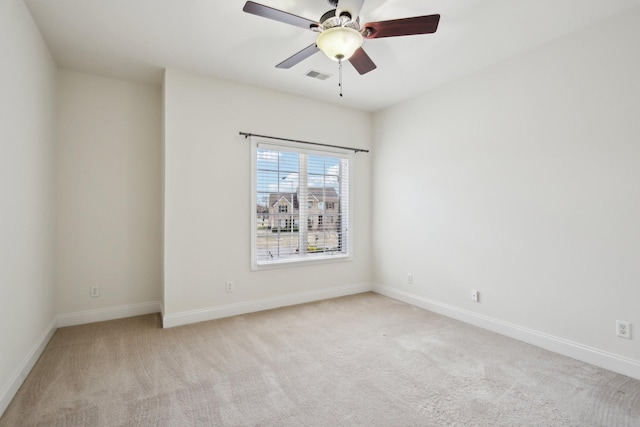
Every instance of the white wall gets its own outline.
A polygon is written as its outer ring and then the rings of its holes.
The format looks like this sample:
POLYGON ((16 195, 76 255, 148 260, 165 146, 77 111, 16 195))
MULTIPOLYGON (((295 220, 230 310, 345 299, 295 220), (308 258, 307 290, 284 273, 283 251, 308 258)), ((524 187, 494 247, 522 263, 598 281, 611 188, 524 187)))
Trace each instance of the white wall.
POLYGON ((567 340, 624 359, 640 378, 640 176, 640 13, 637 9, 507 61, 445 87, 380 112, 375 116, 373 261, 376 282, 402 294, 456 310, 466 311, 567 340), (615 337, 615 319, 631 321, 636 328, 633 341, 615 337), (470 301, 471 288, 480 290, 480 304, 470 301), (406 284, 407 272, 413 273, 413 285, 406 284))
POLYGON ((60 69, 58 81, 57 127, 57 250, 56 301, 57 313, 65 315, 91 310, 107 309, 159 301, 161 296, 162 254, 162 152, 161 123, 162 115, 161 92, 159 87, 134 83, 60 69), (90 298, 90 285, 100 285, 100 298, 90 298))
MULTIPOLYGON (((369 148, 371 137, 371 114, 271 91, 203 77, 175 70, 167 70, 165 77, 165 225, 164 294, 165 314, 170 316, 195 310, 245 304, 269 298, 279 298, 302 293, 318 292, 337 287, 370 283, 370 155, 357 153, 355 161, 353 208, 355 218, 354 261, 265 271, 250 271, 250 143, 238 135, 240 131, 364 148, 369 148), (225 283, 228 279, 235 283, 235 292, 225 293, 225 283)), ((200 320, 215 316, 208 312, 200 320)))
POLYGON ((0 277, 0 415, 4 410, 34 361, 29 357, 36 353, 53 326, 54 314, 53 294, 54 286, 53 240, 54 236, 54 186, 54 130, 55 64, 22 0, 3 0, 0 4, 0 94, 0 277))

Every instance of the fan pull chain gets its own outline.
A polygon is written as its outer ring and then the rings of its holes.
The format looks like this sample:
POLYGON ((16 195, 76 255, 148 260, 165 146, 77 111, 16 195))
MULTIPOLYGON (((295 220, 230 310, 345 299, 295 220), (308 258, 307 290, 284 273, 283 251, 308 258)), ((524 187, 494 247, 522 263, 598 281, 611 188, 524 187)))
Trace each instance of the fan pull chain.
POLYGON ((339 60, 339 83, 340 92, 339 94, 341 98, 343 96, 342 85, 342 60, 339 60))

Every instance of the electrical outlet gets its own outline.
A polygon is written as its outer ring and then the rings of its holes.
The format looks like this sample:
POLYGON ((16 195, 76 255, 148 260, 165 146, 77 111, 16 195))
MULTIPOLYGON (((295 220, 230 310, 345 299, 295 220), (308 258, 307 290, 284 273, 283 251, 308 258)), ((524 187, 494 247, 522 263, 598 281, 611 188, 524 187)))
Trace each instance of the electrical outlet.
POLYGON ((90 296, 93 297, 99 297, 100 295, 100 290, 99 286, 95 285, 94 285, 90 287, 90 296))
POLYGON ((616 332, 617 336, 622 338, 631 339, 631 326, 630 322, 618 320, 616 322, 616 332))
POLYGON ((226 292, 233 292, 234 288, 233 283, 234 282, 228 281, 226 283, 226 292))
POLYGON ((407 276, 407 282, 408 284, 412 284, 413 282, 413 277, 411 273, 408 273, 407 276))
POLYGON ((479 294, 477 290, 473 289, 472 291, 471 289, 471 299, 476 302, 480 301, 479 300, 479 294))

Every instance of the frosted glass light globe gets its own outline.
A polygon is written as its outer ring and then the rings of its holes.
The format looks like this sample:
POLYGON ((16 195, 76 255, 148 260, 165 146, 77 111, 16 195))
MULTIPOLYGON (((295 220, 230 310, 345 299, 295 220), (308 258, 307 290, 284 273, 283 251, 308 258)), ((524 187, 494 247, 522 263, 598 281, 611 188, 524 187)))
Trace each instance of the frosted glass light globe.
POLYGON ((359 31, 352 28, 344 27, 333 27, 322 32, 318 37, 316 41, 317 46, 321 50, 331 59, 336 61, 349 59, 363 44, 363 38, 359 31))

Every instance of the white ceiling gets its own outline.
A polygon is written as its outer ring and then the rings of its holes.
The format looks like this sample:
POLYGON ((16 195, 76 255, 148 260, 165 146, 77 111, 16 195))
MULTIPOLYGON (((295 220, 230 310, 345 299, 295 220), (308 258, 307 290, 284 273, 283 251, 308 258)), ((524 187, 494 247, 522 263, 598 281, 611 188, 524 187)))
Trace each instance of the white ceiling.
MULTIPOLYGON (((338 96, 337 77, 338 65, 320 52, 288 70, 276 69, 275 65, 313 42, 316 35, 310 31, 242 12, 243 0, 25 0, 59 67, 130 80, 160 83, 163 68, 175 68, 292 93, 370 111, 375 111, 403 100, 626 10, 640 5, 639 0, 366 0, 361 13, 361 23, 439 13, 442 17, 436 34, 366 40, 363 47, 379 68, 361 77, 349 64, 344 64, 344 98, 338 96), (303 76, 310 68, 333 75, 330 79, 322 81, 303 76)), ((330 7, 326 0, 259 0, 262 4, 317 21, 330 7)))

